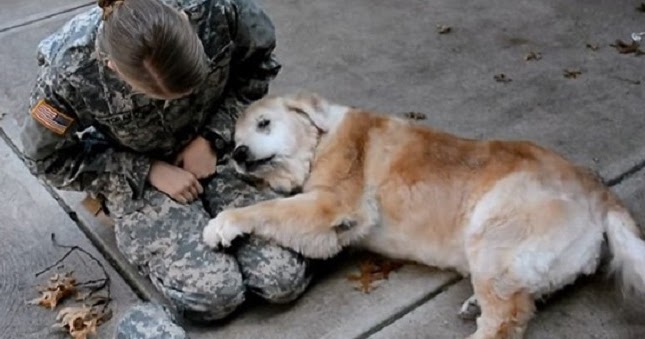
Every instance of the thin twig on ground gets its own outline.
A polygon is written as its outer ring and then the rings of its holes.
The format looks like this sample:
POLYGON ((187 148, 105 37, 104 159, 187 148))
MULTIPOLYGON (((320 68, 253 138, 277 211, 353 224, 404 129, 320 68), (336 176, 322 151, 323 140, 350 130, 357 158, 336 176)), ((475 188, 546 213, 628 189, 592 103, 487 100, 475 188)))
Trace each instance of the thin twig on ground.
POLYGON ((52 264, 40 271, 36 273, 36 277, 37 277, 51 270, 59 265, 73 253, 76 251, 83 253, 98 265, 102 271, 105 278, 76 283, 76 286, 87 286, 99 283, 97 286, 91 286, 90 291, 86 297, 88 299, 98 292, 104 289, 106 290, 106 300, 102 307, 103 312, 109 305, 111 301, 111 290, 110 283, 111 281, 106 269, 99 259, 81 247, 76 245, 65 245, 58 243, 55 233, 51 233, 51 240, 55 247, 63 248, 68 250, 62 257, 52 264))

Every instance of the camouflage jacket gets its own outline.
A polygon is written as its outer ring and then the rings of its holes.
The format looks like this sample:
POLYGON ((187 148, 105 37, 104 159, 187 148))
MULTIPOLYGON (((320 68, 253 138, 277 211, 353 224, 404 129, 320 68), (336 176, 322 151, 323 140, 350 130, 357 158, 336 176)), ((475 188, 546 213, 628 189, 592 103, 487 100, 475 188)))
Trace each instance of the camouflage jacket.
POLYGON ((264 96, 268 91, 269 82, 277 75, 281 67, 274 55, 275 39, 274 27, 267 15, 250 0, 161 0, 187 13, 202 41, 210 63, 208 78, 204 86, 186 97, 168 101, 151 99, 142 94, 135 93, 107 67, 107 61, 95 42, 102 24, 100 7, 95 8, 74 17, 59 30, 42 41, 38 47, 39 74, 30 98, 30 117, 26 119, 21 132, 25 158, 30 171, 48 184, 60 189, 83 191, 105 196, 115 192, 130 194, 136 199, 145 187, 151 159, 170 160, 189 142, 206 129, 211 130, 228 142, 232 142, 232 131, 238 112, 252 101, 264 96), (46 110, 34 109, 44 102, 46 110))

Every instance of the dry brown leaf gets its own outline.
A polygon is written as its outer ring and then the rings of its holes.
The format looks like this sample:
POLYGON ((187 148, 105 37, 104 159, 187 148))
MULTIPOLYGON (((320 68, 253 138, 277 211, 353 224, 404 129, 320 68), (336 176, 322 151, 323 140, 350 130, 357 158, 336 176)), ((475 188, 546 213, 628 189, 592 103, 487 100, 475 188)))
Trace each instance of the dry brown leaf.
POLYGON ((56 274, 49 278, 48 284, 39 288, 41 295, 40 297, 29 301, 29 304, 35 304, 49 309, 53 309, 64 299, 73 295, 77 292, 76 285, 76 280, 73 276, 73 272, 69 272, 64 275, 56 274))
POLYGON ((575 79, 580 75, 583 73, 579 70, 577 69, 565 69, 564 72, 564 77, 567 78, 571 79, 575 79))
POLYGON ((596 51, 600 49, 598 48, 600 48, 598 44, 587 43, 586 46, 586 48, 591 49, 589 50, 596 51))
POLYGON ((452 30, 453 29, 449 26, 445 25, 437 25, 437 30, 439 34, 446 34, 451 32, 452 30))
POLYGON ((367 259, 359 262, 359 274, 350 274, 347 279, 351 281, 356 281, 360 284, 356 288, 365 293, 369 293, 375 288, 372 283, 381 280, 387 280, 391 272, 396 271, 404 265, 404 262, 400 261, 394 261, 386 259, 377 260, 373 259, 367 259))
POLYGON ((504 74, 505 73, 502 73, 495 75, 494 78, 497 82, 507 83, 512 81, 512 79, 511 79, 504 74))
POLYGON ((69 272, 62 275, 57 273, 48 278, 46 286, 38 286, 42 296, 29 302, 50 309, 54 309, 66 298, 73 296, 79 301, 83 302, 83 306, 66 307, 59 311, 56 317, 57 322, 54 326, 65 330, 75 339, 85 339, 96 332, 97 327, 110 319, 113 313, 109 307, 111 301, 110 278, 102 263, 88 251, 78 246, 61 245, 56 240, 55 234, 51 233, 51 240, 55 246, 68 249, 65 255, 44 269, 36 273, 36 277, 49 271, 56 267, 61 268, 60 264, 75 251, 85 254, 97 264, 103 272, 104 278, 79 282, 73 277, 73 272, 69 272), (101 291, 107 291, 105 296, 97 295, 101 291), (81 291, 86 288, 90 291, 81 291))
POLYGON ((348 275, 348 280, 360 282, 359 283, 358 289, 365 293, 369 293, 372 289, 372 283, 374 279, 371 272, 373 271, 373 263, 370 261, 364 261, 359 264, 359 270, 361 272, 357 275, 353 274, 348 275))
POLYGON ((531 51, 525 56, 525 60, 528 61, 532 61, 532 60, 536 61, 541 59, 542 57, 540 52, 537 52, 531 51))
POLYGON ((380 264, 379 269, 380 267, 380 272, 377 272, 382 275, 382 279, 386 279, 385 280, 389 279, 389 273, 394 272, 404 266, 404 263, 400 261, 396 261, 386 260, 380 264))
POLYGON ((633 40, 631 44, 629 44, 619 39, 617 39, 614 44, 609 45, 614 48, 621 54, 634 54, 637 56, 645 54, 645 52, 640 49, 640 45, 638 42, 634 41, 633 40))
POLYGON ((94 307, 84 305, 79 307, 67 307, 62 309, 58 314, 56 318, 58 323, 54 324, 53 327, 60 328, 68 332, 71 337, 75 339, 86 339, 91 335, 96 333, 97 327, 106 321, 111 317, 111 312, 100 310, 94 307))
POLYGON ((427 118, 426 114, 419 112, 407 112, 403 114, 404 116, 405 117, 412 120, 423 120, 427 119, 427 118))

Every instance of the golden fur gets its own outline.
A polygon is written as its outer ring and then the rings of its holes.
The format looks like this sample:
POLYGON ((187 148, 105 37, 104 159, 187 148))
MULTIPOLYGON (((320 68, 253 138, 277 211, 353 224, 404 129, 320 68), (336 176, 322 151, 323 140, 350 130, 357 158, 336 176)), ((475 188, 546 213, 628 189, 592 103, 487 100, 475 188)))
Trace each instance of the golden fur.
POLYGON ((204 230, 204 240, 209 246, 229 245, 232 239, 244 233, 256 233, 310 257, 328 258, 350 245, 362 247, 391 257, 412 260, 428 265, 456 270, 471 279, 481 312, 473 338, 521 338, 534 310, 533 300, 573 282, 578 275, 594 273, 599 262, 603 237, 607 234, 615 265, 627 278, 626 282, 643 292, 645 285, 645 244, 640 240, 635 222, 616 197, 589 171, 574 165, 556 153, 529 142, 467 139, 397 118, 331 103, 318 95, 303 95, 264 98, 251 106, 238 120, 235 136, 236 144, 248 148, 247 160, 268 159, 260 166, 252 169, 248 161, 235 164, 239 172, 262 179, 276 190, 302 193, 220 213, 204 230))

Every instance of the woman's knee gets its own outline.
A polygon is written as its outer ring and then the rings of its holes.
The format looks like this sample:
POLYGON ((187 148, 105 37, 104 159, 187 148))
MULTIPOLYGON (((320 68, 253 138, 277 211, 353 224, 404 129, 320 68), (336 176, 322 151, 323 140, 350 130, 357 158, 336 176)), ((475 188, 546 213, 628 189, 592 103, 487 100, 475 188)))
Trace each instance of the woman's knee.
POLYGON ((158 290, 175 305, 178 311, 195 321, 209 321, 222 318, 231 313, 244 301, 245 290, 240 270, 233 256, 209 250, 201 241, 202 230, 210 217, 200 202, 187 205, 180 204, 157 191, 147 191, 143 197, 148 203, 143 207, 117 218, 115 230, 118 248, 131 263, 136 265, 142 274, 148 277, 158 290))
POLYGON ((236 252, 236 256, 245 281, 246 287, 252 292, 272 303, 285 303, 290 302, 298 298, 310 284, 311 278, 308 261, 301 255, 257 237, 251 237, 241 245, 236 252))
MULTIPOLYGON (((150 264, 150 279, 157 289, 174 304, 177 310, 186 319, 197 322, 208 322, 225 318, 238 308, 245 300, 246 289, 243 283, 242 275, 237 264, 232 256, 226 254, 207 251, 202 253, 196 252, 185 252, 185 256, 179 257, 161 258, 150 264)), ((203 246, 195 245, 199 248, 204 248, 203 246)))

